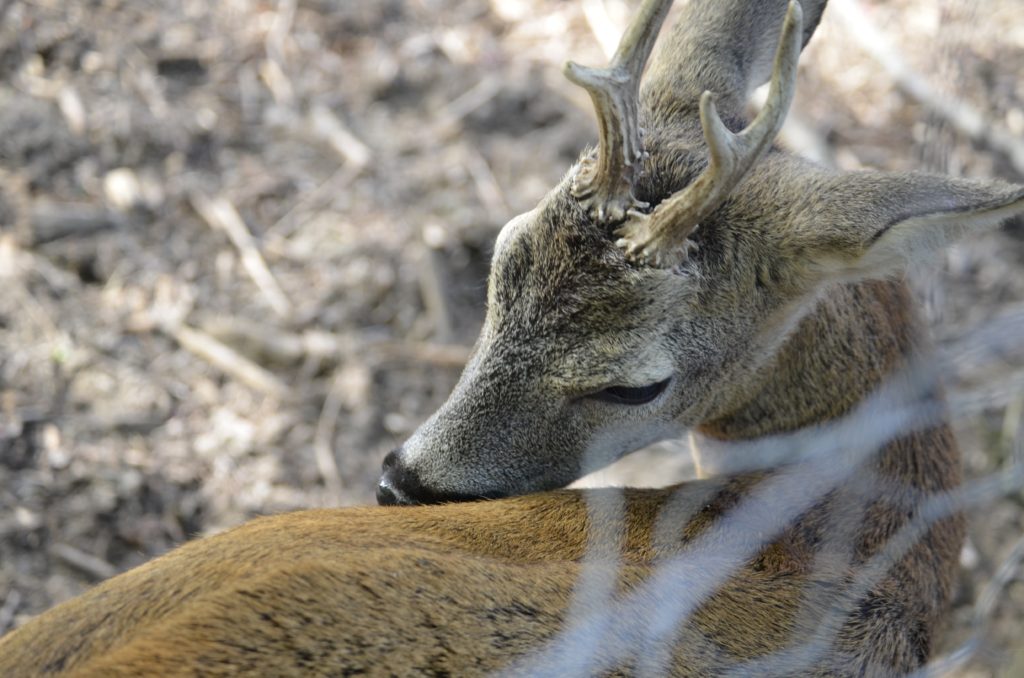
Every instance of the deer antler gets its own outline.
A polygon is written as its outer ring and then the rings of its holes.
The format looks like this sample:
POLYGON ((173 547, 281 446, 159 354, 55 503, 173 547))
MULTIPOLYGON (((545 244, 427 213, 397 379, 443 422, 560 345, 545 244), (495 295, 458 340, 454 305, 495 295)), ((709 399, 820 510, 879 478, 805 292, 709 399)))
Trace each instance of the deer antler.
POLYGON ((588 210, 592 218, 601 223, 621 222, 631 210, 648 207, 632 195, 633 172, 643 155, 638 117, 639 103, 639 88, 642 72, 673 0, 646 0, 626 30, 608 68, 598 69, 580 66, 573 62, 566 62, 564 73, 569 80, 587 90, 594 104, 599 124, 599 148, 596 162, 592 159, 585 160, 573 180, 572 193, 588 210))
POLYGON ((797 66, 802 44, 802 10, 798 0, 791 0, 788 9, 775 59, 767 103, 752 123, 737 135, 728 130, 718 115, 711 92, 705 91, 700 99, 700 118, 709 153, 709 164, 706 170, 690 185, 659 204, 651 214, 644 214, 631 209, 628 221, 614 233, 620 237, 616 244, 623 249, 630 260, 660 268, 670 268, 685 260, 692 245, 688 238, 701 222, 722 205, 730 193, 755 163, 770 147, 782 126, 794 94, 797 66))

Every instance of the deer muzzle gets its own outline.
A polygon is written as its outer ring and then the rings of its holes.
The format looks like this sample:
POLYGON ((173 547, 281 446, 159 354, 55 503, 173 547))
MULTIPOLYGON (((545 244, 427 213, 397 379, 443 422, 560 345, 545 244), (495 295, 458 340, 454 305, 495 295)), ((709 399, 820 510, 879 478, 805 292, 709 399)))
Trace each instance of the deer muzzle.
POLYGON ((457 502, 493 498, 498 498, 498 494, 471 495, 433 490, 424 484, 413 469, 403 463, 402 449, 398 448, 388 453, 382 464, 382 475, 377 485, 376 496, 378 504, 384 506, 406 506, 457 502))

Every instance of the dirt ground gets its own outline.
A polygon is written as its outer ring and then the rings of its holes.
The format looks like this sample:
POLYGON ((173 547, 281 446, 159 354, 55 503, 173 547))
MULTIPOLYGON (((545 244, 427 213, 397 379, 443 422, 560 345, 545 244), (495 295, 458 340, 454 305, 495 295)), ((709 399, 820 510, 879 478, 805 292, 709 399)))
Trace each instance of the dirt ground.
MULTIPOLYGON (((0 1, 0 634, 100 580, 157 556, 185 539, 222 530, 256 515, 316 506, 370 503, 381 459, 439 405, 452 386, 479 327, 491 242, 508 217, 531 208, 597 134, 587 99, 561 78, 563 60, 602 63, 603 11, 614 25, 632 3, 619 0, 280 0, 130 0, 0 1)), ((782 144, 840 168, 918 169, 1024 182, 1024 2, 1020 0, 841 0, 835 3, 802 61, 799 92, 782 144)), ((940 348, 971 346, 971 337, 995 335, 995 357, 964 351, 950 379, 952 396, 973 403, 957 421, 970 478, 1004 468, 1024 439, 1024 323, 990 324, 1024 314, 1024 224, 1019 222, 956 247, 913 275, 940 348)), ((1018 489, 974 515, 947 649, 968 637, 978 597, 1024 531, 1024 497, 1018 489)), ((958 676, 1024 675, 1024 584, 1014 581, 1001 592, 981 651, 958 676)), ((688 472, 683 446, 677 443, 628 461, 599 480, 643 483, 688 472)))

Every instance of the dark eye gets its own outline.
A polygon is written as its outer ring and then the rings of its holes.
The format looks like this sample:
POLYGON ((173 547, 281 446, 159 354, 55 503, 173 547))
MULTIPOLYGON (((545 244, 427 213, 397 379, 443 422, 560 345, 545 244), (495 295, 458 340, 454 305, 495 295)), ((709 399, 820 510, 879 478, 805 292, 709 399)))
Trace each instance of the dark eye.
POLYGON ((631 405, 641 405, 652 401, 666 389, 670 379, 665 380, 645 386, 639 387, 613 386, 592 394, 587 397, 600 401, 618 404, 631 405))

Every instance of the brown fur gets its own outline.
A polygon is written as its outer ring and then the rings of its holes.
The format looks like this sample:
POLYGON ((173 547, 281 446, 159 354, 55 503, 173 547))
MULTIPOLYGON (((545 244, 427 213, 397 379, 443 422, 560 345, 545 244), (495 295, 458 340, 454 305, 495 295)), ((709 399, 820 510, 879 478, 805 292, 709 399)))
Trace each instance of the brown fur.
MULTIPOLYGON (((614 540, 615 524, 589 524, 582 493, 563 491, 498 501, 406 509, 386 508, 310 511, 256 520, 223 535, 188 544, 166 556, 112 580, 38 618, 0 642, 0 672, 4 675, 226 675, 240 672, 285 675, 480 675, 524 659, 559 632, 589 539, 614 540)), ((683 631, 673 665, 673 674, 703 676, 783 647, 814 631, 821 614, 838 601, 850 567, 811 567, 834 498, 816 508, 738 571, 683 631)), ((649 576, 657 560, 685 552, 692 539, 714 528, 715 518, 740 502, 763 478, 745 475, 727 480, 700 481, 669 490, 627 491, 625 543, 621 551, 621 595, 626 595, 649 576), (656 541, 654 525, 668 513, 694 517, 667 541, 656 541)), ((828 675, 856 667, 875 673, 914 667, 929 649, 907 631, 923 623, 925 640, 949 591, 949 571, 932 564, 924 571, 935 578, 933 600, 922 600, 920 576, 908 588, 887 580, 888 602, 903 611, 886 610, 888 627, 880 635, 879 620, 856 617, 840 632, 838 645, 808 673, 828 675), (864 648, 871 634, 886 640, 865 657, 864 648)), ((871 554, 895 526, 883 521, 866 521, 857 561, 871 554)), ((629 675, 642 657, 633 655, 608 667, 629 675)), ((960 526, 953 524, 940 530, 945 538, 955 556, 960 526)), ((904 560, 936 558, 920 547, 904 560)), ((620 634, 645 620, 626 619, 620 634)), ((918 562, 899 567, 921 571, 918 562)), ((928 435, 908 445, 929 443, 928 435)), ((587 499, 600 505, 601 494, 587 499)))
MULTIPOLYGON (((0 675, 480 675, 498 670, 535 676, 560 659, 580 675, 896 675, 927 661, 949 596, 963 529, 958 517, 939 521, 867 586, 859 588, 858 574, 914 516, 923 499, 959 485, 959 454, 946 423, 930 419, 909 428, 843 476, 829 476, 843 449, 810 461, 712 477, 664 490, 626 490, 586 492, 556 491, 475 503, 312 511, 260 519, 217 537, 196 541, 49 611, 0 640, 0 675), (611 576, 613 600, 573 599, 574 590, 611 576), (655 621, 675 607, 693 612, 661 629, 655 621), (565 642, 581 622, 583 648, 565 642)), ((838 422, 927 354, 905 285, 888 279, 906 258, 924 255, 970 228, 991 225, 1024 208, 1024 188, 915 175, 838 174, 774 152, 765 157, 693 237, 700 249, 673 271, 629 264, 606 227, 594 224, 563 182, 532 212, 507 225, 495 249, 485 327, 466 372, 448 402, 388 462, 390 500, 429 501, 518 495, 555 488, 646 443, 691 428, 698 431, 698 464, 709 474, 749 442, 838 422), (609 388, 642 386, 668 378, 666 391, 643 406, 614 405, 593 396, 609 388)), ((786 3, 772 0, 691 0, 652 63, 642 99, 647 151, 636 196, 655 205, 693 180, 707 163, 695 106, 703 89, 715 90, 727 122, 738 127, 744 95, 765 78, 786 3)), ((821 16, 824 1, 805 3, 805 38, 821 16)))

